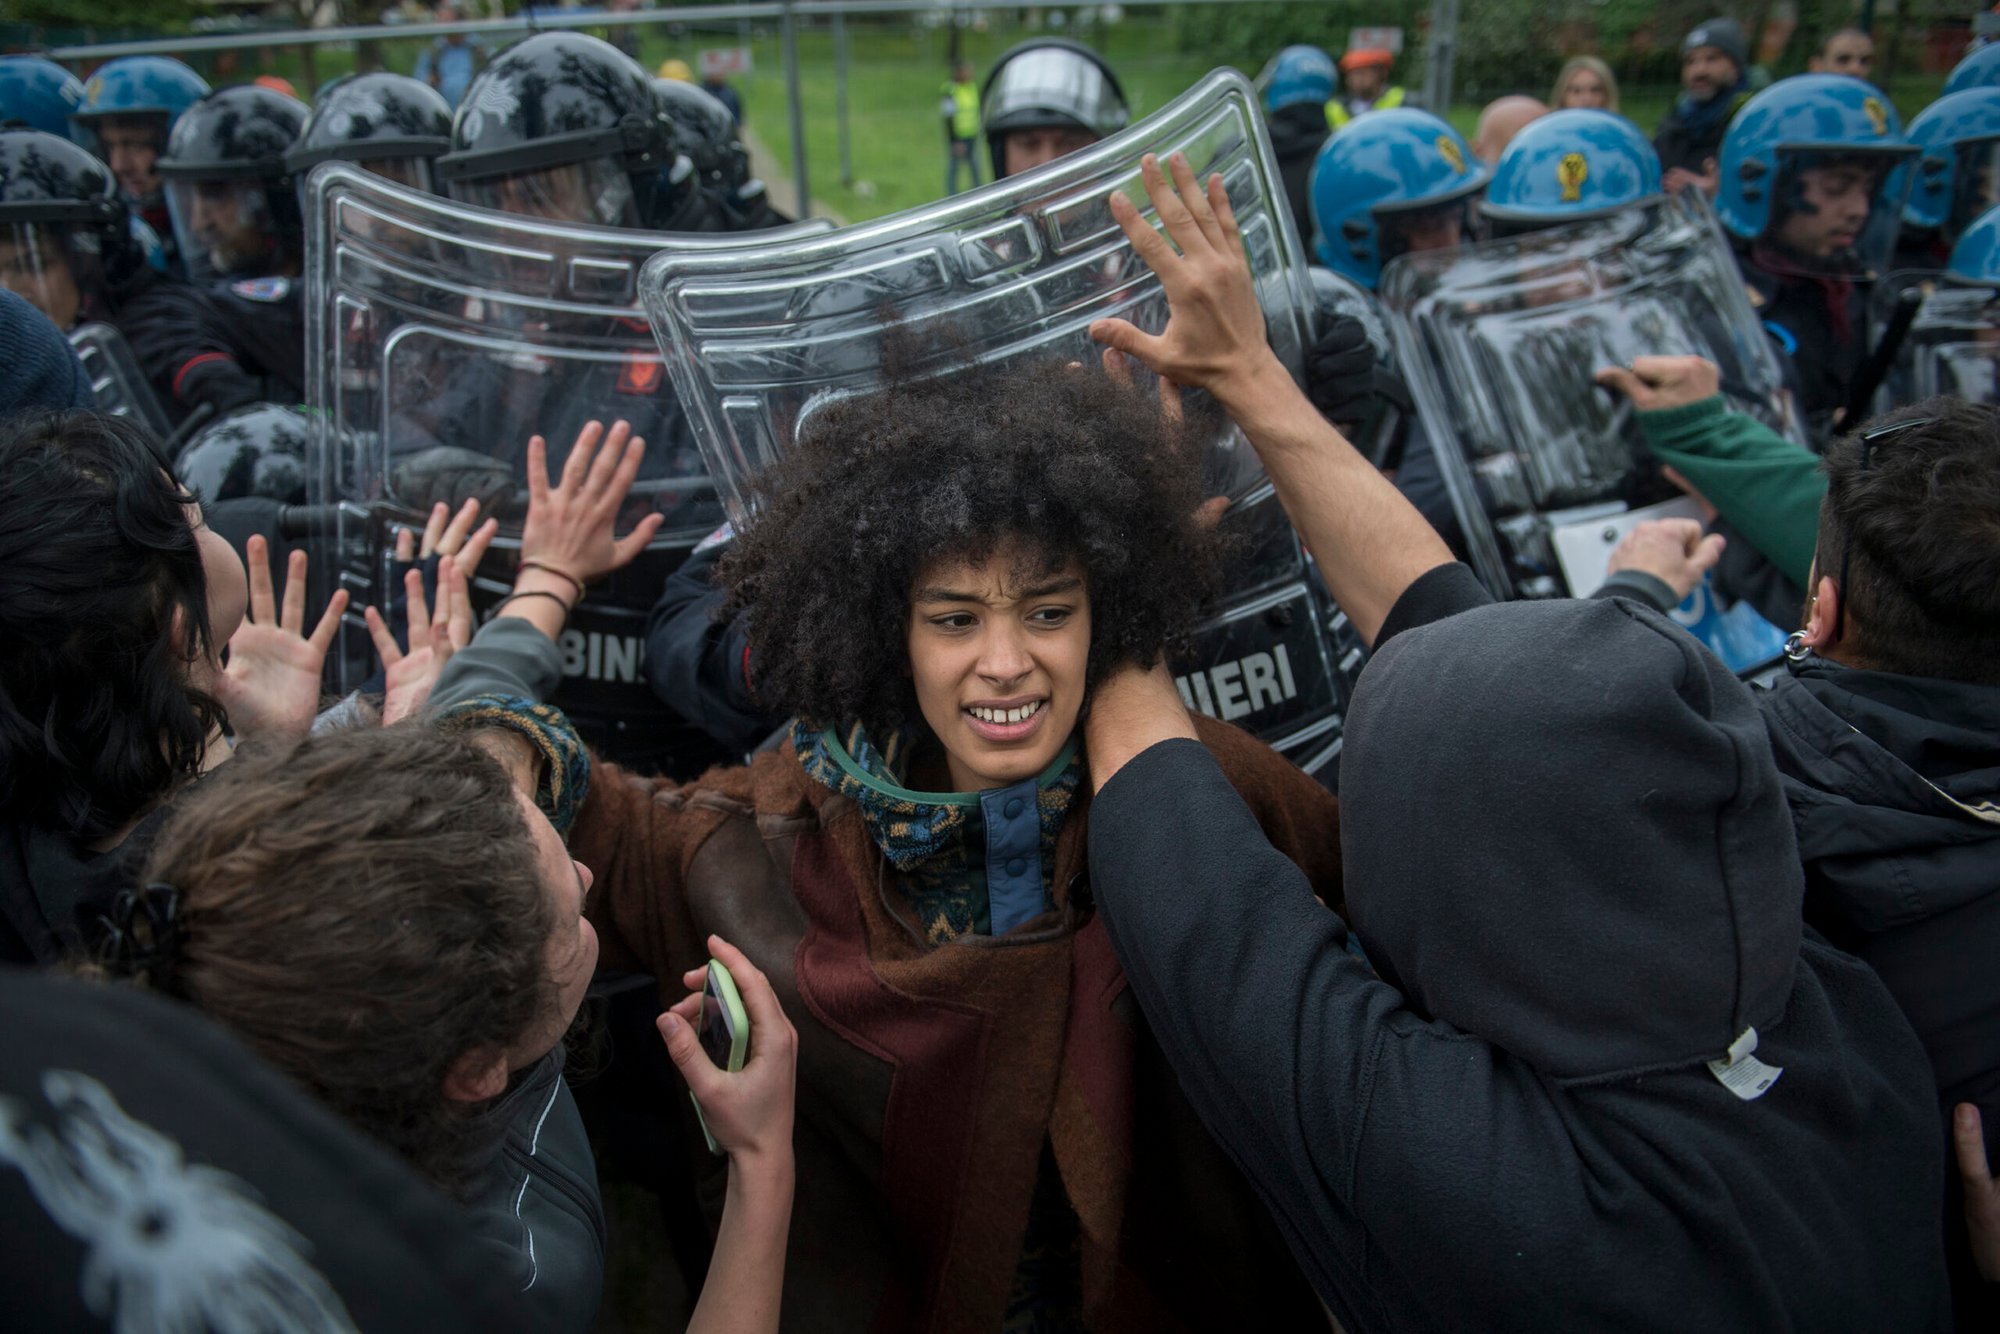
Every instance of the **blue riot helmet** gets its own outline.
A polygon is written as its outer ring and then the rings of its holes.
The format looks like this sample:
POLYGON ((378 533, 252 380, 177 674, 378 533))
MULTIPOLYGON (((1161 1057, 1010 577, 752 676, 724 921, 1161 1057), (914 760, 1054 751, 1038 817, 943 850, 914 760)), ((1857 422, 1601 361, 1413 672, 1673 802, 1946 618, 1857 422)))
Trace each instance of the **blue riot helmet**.
POLYGON ((1946 278, 1961 283, 2000 287, 2000 205, 1984 212, 1964 229, 1952 251, 1946 270, 1946 278))
POLYGON ((423 81, 386 71, 344 76, 323 88, 297 139, 284 156, 285 168, 292 174, 303 197, 305 177, 316 164, 331 160, 354 162, 374 174, 418 190, 433 192, 432 162, 449 148, 454 111, 441 94, 423 81))
POLYGON ((1386 262, 1407 251, 1454 247, 1463 241, 1469 200, 1485 185, 1486 175, 1459 133, 1436 115, 1410 107, 1370 112, 1329 137, 1313 165, 1309 186, 1316 258, 1335 271, 1374 291, 1386 262))
POLYGON ((70 135, 110 167, 127 198, 143 207, 155 204, 162 190, 155 166, 181 113, 210 92, 208 84, 188 66, 173 58, 154 56, 116 58, 100 67, 83 85, 83 100, 71 116, 70 135))
POLYGON ((1271 58, 1258 78, 1257 85, 1262 93, 1264 110, 1268 114, 1296 104, 1323 105, 1333 97, 1339 83, 1334 60, 1324 49, 1308 45, 1294 45, 1284 48, 1271 58))
POLYGON ((2000 86, 2000 42, 1990 42, 1966 55, 1951 72, 1945 83, 1942 96, 1977 87, 2000 86))
POLYGON ((1600 217, 1662 196, 1662 169, 1652 143, 1628 119, 1599 109, 1570 109, 1542 115, 1519 132, 1496 161, 1480 210, 1499 234, 1516 233, 1600 217))
POLYGON ((58 64, 38 56, 18 55, 0 57, 0 125, 14 124, 62 136, 70 135, 70 117, 84 99, 84 86, 76 76, 58 64))
POLYGON ((2000 85, 1969 88, 1939 98, 1910 122, 1907 136, 1920 154, 1908 173, 1912 178, 1904 214, 1905 225, 1939 229, 1949 246, 1977 216, 2000 200, 2000 95, 2000 85))
POLYGON ((1736 238, 1790 271, 1859 276, 1880 271, 1893 248, 1904 202, 1896 189, 1908 175, 1895 169, 1916 154, 1887 95, 1866 82, 1845 75, 1807 74, 1780 80, 1751 99, 1735 117, 1722 143, 1716 211, 1724 227, 1736 238))

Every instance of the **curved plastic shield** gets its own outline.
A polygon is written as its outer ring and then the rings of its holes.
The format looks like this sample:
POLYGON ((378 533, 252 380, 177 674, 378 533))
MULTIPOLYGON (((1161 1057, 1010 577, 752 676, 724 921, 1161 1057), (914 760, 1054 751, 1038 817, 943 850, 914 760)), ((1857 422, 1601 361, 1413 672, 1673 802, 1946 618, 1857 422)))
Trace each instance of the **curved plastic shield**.
POLYGON ((1446 252, 1401 256, 1386 269, 1380 293, 1420 417, 1432 439, 1474 569, 1499 597, 1568 595, 1601 581, 1603 550, 1594 542, 1565 543, 1564 536, 1603 530, 1605 518, 1677 497, 1645 449, 1629 402, 1595 386, 1593 371, 1646 355, 1698 354, 1717 363, 1729 405, 1804 443, 1775 352, 1754 313, 1731 252, 1705 202, 1685 195, 1599 219, 1446 252), (1596 570, 1566 565, 1565 551, 1592 552, 1596 570))
MULTIPOLYGON (((1312 303, 1302 255, 1254 92, 1240 73, 1218 69, 1154 116, 1080 152, 972 192, 817 238, 715 253, 663 252, 646 265, 640 290, 691 427, 734 518, 742 518, 745 482, 789 447, 819 403, 876 385, 886 344, 936 349, 937 375, 971 359, 986 364, 1035 359, 1095 362, 1100 350, 1086 332, 1093 320, 1117 315, 1156 332, 1168 317, 1160 284, 1124 238, 1105 201, 1121 190, 1157 225, 1138 175, 1143 154, 1183 151, 1198 175, 1221 172, 1240 223, 1275 349, 1296 371, 1310 335, 1312 303)), ((1205 464, 1212 490, 1231 498, 1228 522, 1243 531, 1250 554, 1232 574, 1233 595, 1204 635, 1201 659, 1181 672, 1182 690, 1193 706, 1244 726, 1299 756, 1313 743, 1328 754, 1337 743, 1341 700, 1320 612, 1309 589, 1302 554, 1248 442, 1230 426, 1208 441, 1205 464)))
MULTIPOLYGON (((349 164, 327 162, 308 182, 307 351, 309 407, 318 419, 308 481, 313 502, 332 514, 333 548, 315 567, 350 590, 355 606, 399 604, 389 565, 395 527, 421 524, 433 504, 476 496, 504 527, 479 573, 474 602, 487 607, 510 587, 526 503, 525 466, 529 436, 546 437, 550 474, 558 472, 585 422, 627 420, 649 446, 621 531, 653 509, 669 516, 653 548, 578 607, 561 642, 570 676, 563 703, 592 740, 619 758, 681 770, 713 759, 653 696, 640 675, 644 618, 669 571, 721 521, 722 507, 686 425, 637 297, 638 271, 647 257, 661 250, 701 252, 808 237, 830 228, 824 221, 758 234, 684 235, 605 229, 486 211, 395 184, 349 164)), ((337 652, 339 687, 356 688, 373 673, 373 653, 361 621, 350 619, 337 652)))
POLYGON ((1897 306, 1905 301, 1915 306, 1896 347, 1895 355, 1873 406, 1878 412, 1938 395, 1954 395, 1974 402, 2000 403, 2000 288, 1950 281, 1936 271, 1901 271, 1885 276, 1871 296, 1871 346, 1876 346, 1901 323, 1897 306))
POLYGON ((76 327, 68 337, 92 385, 97 411, 128 418, 144 425, 162 447, 172 434, 172 426, 122 334, 112 325, 93 322, 76 327))

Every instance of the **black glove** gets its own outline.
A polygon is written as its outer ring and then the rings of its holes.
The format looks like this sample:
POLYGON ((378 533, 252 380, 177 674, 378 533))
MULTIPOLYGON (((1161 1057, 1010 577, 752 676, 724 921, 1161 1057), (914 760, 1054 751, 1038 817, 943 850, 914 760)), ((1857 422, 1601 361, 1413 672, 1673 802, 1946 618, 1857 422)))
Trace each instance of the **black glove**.
POLYGON ((391 490, 404 504, 424 510, 441 501, 455 510, 468 499, 478 499, 484 512, 510 513, 520 490, 509 467, 488 456, 453 446, 433 446, 398 461, 391 472, 391 490))
POLYGON ((1354 424, 1372 413, 1377 355, 1361 321, 1349 316, 1335 316, 1319 338, 1307 349, 1304 360, 1306 388, 1311 401, 1329 421, 1339 424, 1354 424))

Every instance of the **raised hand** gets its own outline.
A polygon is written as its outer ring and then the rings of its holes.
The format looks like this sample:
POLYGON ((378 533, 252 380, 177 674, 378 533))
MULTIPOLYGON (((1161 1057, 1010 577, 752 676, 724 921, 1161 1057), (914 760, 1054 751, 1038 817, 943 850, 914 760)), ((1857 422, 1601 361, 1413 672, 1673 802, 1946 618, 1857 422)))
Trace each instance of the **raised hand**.
POLYGON ((1701 524, 1689 518, 1667 518, 1642 521, 1633 528, 1610 554, 1607 564, 1607 574, 1632 569, 1653 575, 1666 583, 1684 600, 1720 560, 1726 541, 1720 534, 1705 535, 1701 524))
POLYGON ((473 621, 467 578, 454 557, 446 554, 439 562, 439 605, 434 618, 425 599, 421 571, 413 568, 405 574, 408 652, 403 652, 378 609, 368 606, 363 613, 371 636, 384 665, 386 678, 381 721, 390 726, 421 711, 427 701, 440 671, 455 651, 471 641, 473 621))
POLYGON ((1168 381, 1210 390, 1228 406, 1274 370, 1289 383, 1291 379, 1270 348, 1238 227, 1219 175, 1211 177, 1204 192, 1182 154, 1171 157, 1172 183, 1151 154, 1142 159, 1142 179, 1166 232, 1164 237, 1141 219, 1138 210, 1122 192, 1111 194, 1108 207, 1137 252, 1160 279, 1171 307, 1168 325, 1159 335, 1147 335, 1123 319, 1102 319, 1090 326, 1091 337, 1133 357, 1168 381))
POLYGON ((268 542, 261 536, 251 536, 245 545, 249 592, 249 614, 229 641, 226 667, 217 679, 216 692, 238 741, 256 737, 288 742, 304 738, 318 710, 322 666, 349 598, 345 590, 336 590, 309 637, 302 633, 306 607, 307 556, 302 549, 291 552, 282 603, 276 597, 269 565, 268 542))
POLYGON ((661 514, 649 514, 623 539, 615 537, 616 518, 637 476, 646 444, 623 420, 615 423, 608 434, 600 422, 587 422, 576 439, 556 485, 548 484, 546 439, 537 435, 529 440, 527 467, 530 501, 521 541, 521 561, 570 578, 580 592, 583 585, 630 562, 641 552, 665 520, 661 514))
POLYGON ((1684 406, 1705 400, 1720 393, 1720 373, 1716 364, 1698 356, 1677 355, 1673 356, 1646 356, 1635 358, 1628 367, 1608 367, 1598 371, 1594 378, 1599 385, 1627 396, 1638 410, 1647 411, 1684 406))

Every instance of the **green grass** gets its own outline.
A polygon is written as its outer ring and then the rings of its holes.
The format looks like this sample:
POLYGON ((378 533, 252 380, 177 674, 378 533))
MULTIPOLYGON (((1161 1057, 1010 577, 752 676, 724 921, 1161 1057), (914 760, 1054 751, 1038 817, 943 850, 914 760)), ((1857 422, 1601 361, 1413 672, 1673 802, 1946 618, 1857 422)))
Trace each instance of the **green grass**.
MULTIPOLYGON (((833 39, 825 25, 802 27, 798 39, 807 156, 814 198, 849 221, 861 221, 934 201, 942 195, 945 151, 937 104, 949 70, 949 32, 899 19, 850 23, 848 94, 852 185, 841 182, 833 39)), ((1213 67, 1207 57, 1178 50, 1168 19, 1148 17, 1070 33, 1101 50, 1117 69, 1137 117, 1158 110, 1213 67)), ((791 145, 781 44, 777 27, 760 25, 748 33, 754 72, 736 81, 751 128, 790 176, 791 145)), ((640 57, 650 71, 671 55, 695 65, 700 49, 741 45, 745 36, 737 26, 678 32, 663 25, 642 30, 640 57)), ((962 52, 982 78, 996 56, 1030 33, 1016 25, 964 32, 962 52)), ((1678 89, 1664 86, 1625 87, 1622 110, 1649 133, 1668 109, 1678 89)), ((297 48, 275 48, 242 56, 239 78, 272 71, 292 79, 304 92, 303 64, 297 48)), ((1897 80, 1891 92, 1907 117, 1936 97, 1943 78, 1922 75, 1897 80)), ((355 67, 355 50, 331 45, 317 52, 316 71, 322 84, 355 67)), ((423 40, 391 39, 380 44, 388 68, 408 73, 426 44, 423 40)), ((1446 117, 1470 139, 1480 105, 1468 101, 1451 106, 1446 117)))

